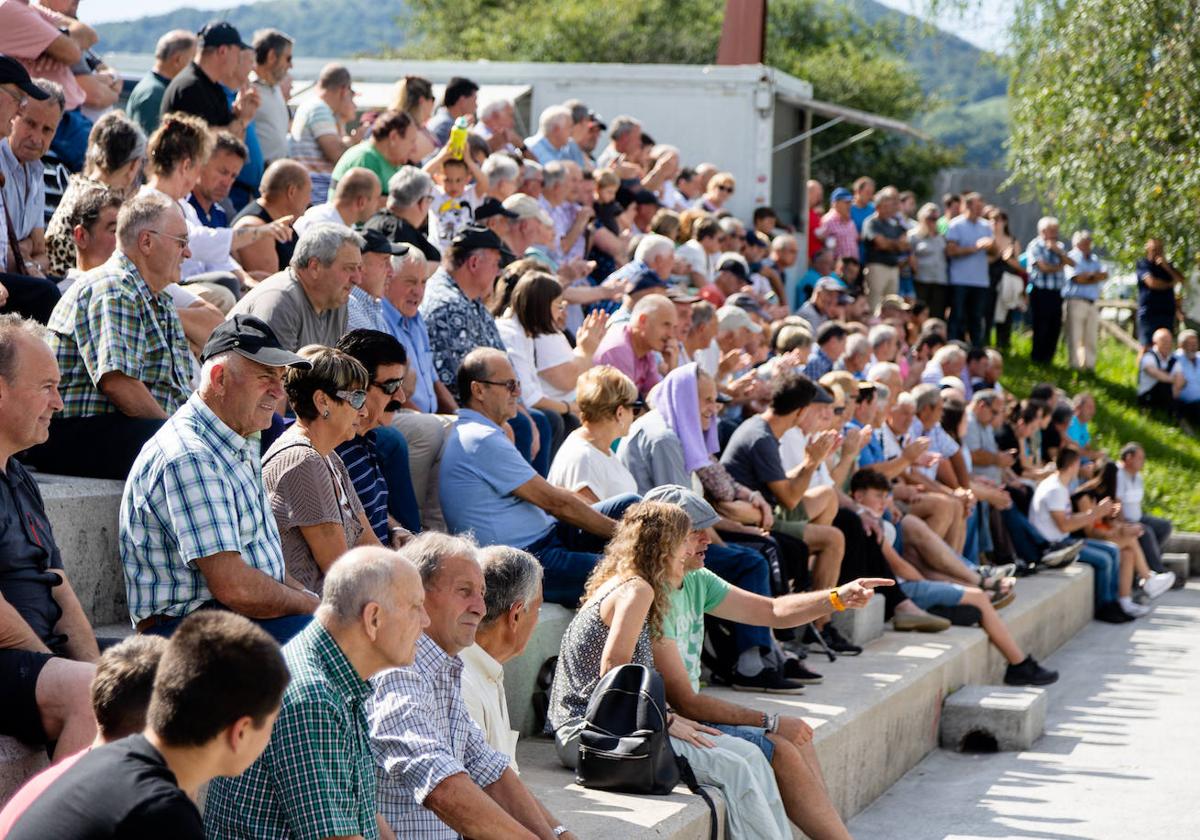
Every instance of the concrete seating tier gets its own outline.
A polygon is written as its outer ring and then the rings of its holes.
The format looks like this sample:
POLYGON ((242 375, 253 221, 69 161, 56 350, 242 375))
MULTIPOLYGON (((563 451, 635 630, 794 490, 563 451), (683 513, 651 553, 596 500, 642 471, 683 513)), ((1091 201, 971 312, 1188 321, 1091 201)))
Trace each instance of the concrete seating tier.
POLYGON ((1162 547, 1164 552, 1184 553, 1188 555, 1190 560, 1190 576, 1200 575, 1200 533, 1194 532, 1174 531, 1162 547))

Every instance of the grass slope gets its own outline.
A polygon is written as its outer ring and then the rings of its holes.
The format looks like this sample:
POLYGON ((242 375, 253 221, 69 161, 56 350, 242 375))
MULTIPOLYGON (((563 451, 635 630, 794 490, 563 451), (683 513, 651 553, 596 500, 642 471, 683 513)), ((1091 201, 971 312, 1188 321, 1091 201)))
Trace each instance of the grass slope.
POLYGON ((1085 390, 1095 394, 1098 414, 1091 424, 1094 444, 1114 457, 1124 443, 1134 441, 1141 443, 1148 454, 1145 475, 1147 511, 1170 519, 1179 530, 1200 531, 1200 441, 1181 430, 1170 416, 1147 413, 1136 405, 1136 356, 1131 350, 1110 339, 1101 340, 1095 373, 1071 371, 1067 367, 1065 349, 1060 348, 1052 365, 1035 364, 1029 360, 1030 340, 1027 335, 1014 336, 1012 351, 1005 357, 1004 387, 1019 396, 1027 395, 1034 384, 1051 381, 1072 395, 1085 390))

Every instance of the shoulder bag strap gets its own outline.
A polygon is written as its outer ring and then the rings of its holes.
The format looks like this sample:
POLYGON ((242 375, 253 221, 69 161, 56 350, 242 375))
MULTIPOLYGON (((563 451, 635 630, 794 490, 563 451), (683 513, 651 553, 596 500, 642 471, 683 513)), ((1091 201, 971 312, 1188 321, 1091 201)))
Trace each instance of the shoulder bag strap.
POLYGON ((675 758, 681 779, 691 792, 701 797, 710 810, 710 823, 709 840, 718 840, 719 828, 718 824, 719 816, 716 806, 707 790, 700 785, 687 759, 677 754, 675 758))

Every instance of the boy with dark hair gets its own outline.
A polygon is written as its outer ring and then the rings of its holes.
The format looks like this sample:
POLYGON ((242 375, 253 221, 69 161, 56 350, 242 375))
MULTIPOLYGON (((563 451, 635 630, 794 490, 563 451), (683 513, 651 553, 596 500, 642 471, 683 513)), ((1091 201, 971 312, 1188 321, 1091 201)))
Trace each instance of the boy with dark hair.
MULTIPOLYGON (((154 636, 132 636, 106 650, 97 662, 91 686, 91 700, 98 731, 93 747, 113 742, 139 732, 144 728, 147 709, 158 665, 167 644, 165 638, 154 636)), ((6 837, 18 818, 60 777, 87 753, 85 749, 61 761, 30 779, 9 801, 0 814, 0 837, 6 837)))
POLYGON ((174 840, 203 840, 205 831, 194 800, 200 787, 216 777, 240 775, 259 755, 268 742, 289 675, 278 645, 248 619, 226 611, 201 610, 185 618, 171 638, 158 666, 144 732, 95 749, 79 760, 20 817, 8 836, 9 840, 42 840, 53 837, 92 838, 170 837, 174 840))

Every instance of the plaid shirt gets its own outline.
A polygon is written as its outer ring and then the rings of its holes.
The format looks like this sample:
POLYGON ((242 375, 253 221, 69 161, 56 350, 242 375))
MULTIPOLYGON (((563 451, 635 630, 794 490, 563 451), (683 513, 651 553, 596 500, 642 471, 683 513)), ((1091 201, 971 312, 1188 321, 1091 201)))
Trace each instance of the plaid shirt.
POLYGON ((853 219, 842 219, 834 209, 830 209, 821 219, 821 224, 816 233, 824 242, 830 238, 834 239, 833 251, 836 258, 847 257, 859 258, 860 254, 859 242, 860 238, 859 230, 853 219))
POLYGON ((1037 289, 1056 291, 1061 291, 1066 283, 1063 259, 1056 253, 1051 250, 1049 244, 1040 236, 1031 241, 1027 248, 1027 262, 1031 285, 1037 289), (1055 271, 1049 272, 1044 271, 1037 266, 1038 260, 1058 267, 1055 271))
POLYGON ((197 395, 193 395, 144 446, 134 463, 124 489, 119 516, 119 545, 132 623, 153 615, 185 616, 214 598, 194 561, 223 552, 237 552, 248 565, 281 582, 285 575, 280 536, 261 476, 259 440, 244 438, 225 425, 197 395))
POLYGON ((347 323, 347 331, 359 329, 369 329, 384 332, 389 332, 386 322, 384 321, 381 302, 359 286, 353 285, 351 290, 347 305, 348 318, 347 323))
POLYGON ((463 358, 477 347, 485 346, 505 351, 505 347, 492 315, 481 300, 469 300, 444 268, 439 268, 429 279, 419 311, 425 321, 433 354, 434 366, 439 379, 457 399, 457 370, 463 358))
POLYGON ((834 367, 834 363, 824 351, 818 346, 812 353, 803 371, 804 375, 815 382, 827 373, 831 372, 834 367))
POLYGON ((99 381, 108 372, 119 372, 143 383, 166 413, 171 414, 189 398, 194 361, 175 306, 167 292, 153 293, 132 262, 117 250, 105 264, 89 272, 72 284, 56 305, 48 323, 50 348, 55 352, 62 377, 59 389, 64 405, 60 417, 69 418, 117 413, 120 409, 98 390, 99 381))
POLYGON ((324 626, 315 620, 284 647, 284 655, 291 677, 268 745, 260 757, 241 776, 215 778, 210 785, 204 813, 206 833, 211 837, 263 840, 305 840, 341 836, 361 836, 367 840, 377 840, 376 785, 363 705, 371 693, 371 684, 362 679, 324 626))
POLYGON ((407 840, 453 840, 460 835, 422 805, 425 799, 445 778, 465 772, 481 789, 497 781, 509 765, 509 758, 488 745, 478 725, 472 720, 461 695, 462 660, 447 655, 432 639, 423 634, 418 641, 414 665, 386 670, 373 679, 375 691, 367 706, 371 743, 377 768, 379 810, 398 837, 407 840))

